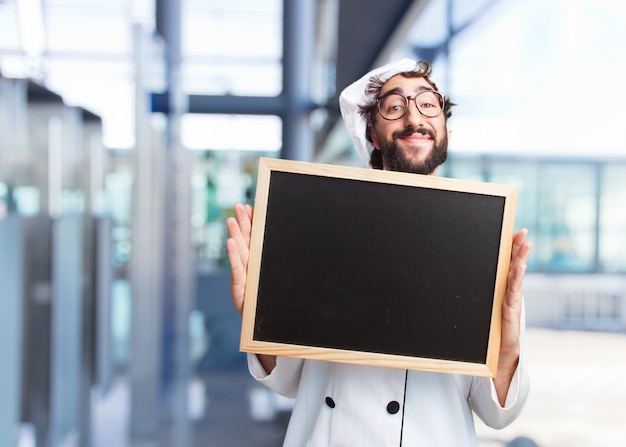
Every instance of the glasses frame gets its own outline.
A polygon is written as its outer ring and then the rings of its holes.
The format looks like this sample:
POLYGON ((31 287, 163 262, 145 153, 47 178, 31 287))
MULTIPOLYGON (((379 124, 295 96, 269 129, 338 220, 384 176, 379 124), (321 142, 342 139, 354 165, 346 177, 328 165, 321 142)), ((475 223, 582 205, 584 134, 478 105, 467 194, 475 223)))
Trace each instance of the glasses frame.
POLYGON ((394 121, 403 118, 408 113, 409 109, 409 100, 413 100, 417 110, 423 116, 427 118, 435 118, 441 115, 444 111, 446 103, 445 96, 440 92, 436 90, 429 90, 431 89, 421 91, 414 96, 405 96, 400 93, 392 91, 385 94, 376 99, 376 104, 379 115, 384 119, 388 121, 394 121), (400 116, 396 118, 389 118, 385 117, 381 111, 381 100, 392 95, 396 95, 404 98, 405 102, 405 109, 404 113, 400 116), (441 107, 440 111, 437 115, 431 116, 424 114, 417 104, 417 98, 421 95, 426 93, 434 93, 440 96, 441 100, 441 107))

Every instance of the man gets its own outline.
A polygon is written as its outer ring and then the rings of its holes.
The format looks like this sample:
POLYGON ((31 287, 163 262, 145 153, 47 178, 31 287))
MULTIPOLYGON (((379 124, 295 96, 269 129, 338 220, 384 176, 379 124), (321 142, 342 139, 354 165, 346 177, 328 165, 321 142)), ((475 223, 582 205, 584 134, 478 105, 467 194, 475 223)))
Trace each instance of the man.
MULTIPOLYGON (((501 345, 496 379, 449 374, 249 354, 248 359, 250 372, 254 378, 278 393, 296 398, 284 446, 444 446, 457 447, 477 445, 472 411, 491 427, 501 428, 512 422, 520 413, 529 391, 528 375, 521 356, 520 339, 522 327, 522 282, 531 245, 526 240, 526 229, 514 234, 506 297, 503 302, 501 345)), ((430 80, 431 70, 427 63, 403 59, 374 70, 344 90, 340 97, 342 115, 362 159, 374 168, 434 175, 438 166, 446 160, 449 133, 447 126, 451 104, 430 80)), ((236 218, 228 218, 227 225, 231 238, 226 242, 232 270, 232 293, 236 310, 242 312, 253 208, 239 204, 235 206, 236 218)))

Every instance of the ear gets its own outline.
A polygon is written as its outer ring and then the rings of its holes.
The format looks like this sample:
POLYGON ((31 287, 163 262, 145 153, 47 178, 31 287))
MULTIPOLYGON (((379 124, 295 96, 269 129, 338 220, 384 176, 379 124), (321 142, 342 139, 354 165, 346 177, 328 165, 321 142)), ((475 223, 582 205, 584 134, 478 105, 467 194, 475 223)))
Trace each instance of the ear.
POLYGON ((373 147, 377 150, 381 149, 380 148, 377 140, 377 136, 375 132, 374 131, 373 126, 370 124, 368 124, 368 132, 371 138, 373 147))

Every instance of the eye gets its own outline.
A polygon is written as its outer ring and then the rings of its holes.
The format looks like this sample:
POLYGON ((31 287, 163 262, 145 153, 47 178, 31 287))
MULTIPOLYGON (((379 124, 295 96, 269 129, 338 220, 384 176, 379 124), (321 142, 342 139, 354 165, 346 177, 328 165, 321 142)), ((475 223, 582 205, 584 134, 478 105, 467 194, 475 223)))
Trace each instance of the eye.
POLYGON ((406 106, 406 101, 404 97, 396 94, 390 94, 392 95, 385 96, 382 100, 382 108, 385 112, 389 113, 400 112, 404 110, 406 106))
POLYGON ((420 93, 416 99, 418 103, 418 107, 421 109, 425 109, 434 108, 439 109, 441 103, 438 97, 435 93, 427 92, 423 92, 425 93, 420 93))

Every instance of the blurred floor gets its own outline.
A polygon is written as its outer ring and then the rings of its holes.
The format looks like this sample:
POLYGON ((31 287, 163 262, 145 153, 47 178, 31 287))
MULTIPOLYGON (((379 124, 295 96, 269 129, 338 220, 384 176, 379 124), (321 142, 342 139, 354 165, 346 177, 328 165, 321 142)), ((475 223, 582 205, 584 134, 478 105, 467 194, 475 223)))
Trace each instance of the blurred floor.
POLYGON ((476 422, 481 447, 501 447, 520 435, 531 439, 540 447, 626 447, 626 334, 573 331, 560 331, 531 328, 526 333, 526 354, 531 373, 531 393, 524 412, 511 426, 499 431, 488 428, 481 421, 476 422))
POLYGON ((190 401, 195 408, 190 411, 193 416, 191 443, 184 446, 175 440, 160 439, 128 440, 128 412, 130 395, 128 386, 125 380, 119 380, 106 398, 99 401, 95 409, 93 431, 94 447, 241 447, 245 446, 264 447, 281 447, 290 412, 284 410, 290 406, 280 398, 256 383, 249 375, 247 371, 210 372, 201 379, 196 380, 196 386, 191 387, 190 401), (256 405, 252 407, 250 398, 256 394, 256 405), (200 401, 205 408, 197 408, 200 401), (203 396, 193 395, 193 393, 203 393, 203 396))
MULTIPOLYGON (((504 447, 514 439, 522 436, 531 439, 540 447, 624 447, 626 437, 626 334, 621 334, 550 330, 529 328, 526 335, 526 353, 532 376, 530 397, 524 412, 515 423, 503 430, 490 429, 477 420, 477 431, 481 447, 504 447)), ((250 378, 245 370, 223 372, 211 372, 202 378, 203 386, 193 387, 195 393, 204 393, 189 401, 204 404, 204 408, 193 412, 200 418, 194 422, 192 447, 277 447, 281 445, 288 418, 288 403, 272 401, 275 395, 270 395, 250 378), (256 404, 251 406, 251 398, 256 404)), ((122 380, 95 410, 94 441, 95 447, 168 447, 163 442, 154 444, 137 442, 130 443, 126 440, 128 389, 122 380)))
POLYGON ((278 447, 282 445, 289 416, 289 412, 279 411, 271 393, 266 392, 266 389, 255 383, 246 371, 242 372, 214 373, 205 378, 206 392, 208 399, 206 410, 203 418, 195 424, 195 447, 237 447, 241 446, 278 447), (255 410, 250 406, 251 399, 255 404, 255 410), (261 392, 255 396, 255 392, 261 392))

